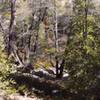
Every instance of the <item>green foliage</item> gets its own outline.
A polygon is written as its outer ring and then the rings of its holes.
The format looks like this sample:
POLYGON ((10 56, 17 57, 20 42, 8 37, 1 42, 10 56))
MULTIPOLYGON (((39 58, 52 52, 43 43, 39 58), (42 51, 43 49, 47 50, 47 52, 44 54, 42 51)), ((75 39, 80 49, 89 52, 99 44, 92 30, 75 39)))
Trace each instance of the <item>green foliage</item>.
POLYGON ((0 10, 3 11, 5 11, 8 7, 9 9, 10 2, 9 4, 9 0, 1 2, 0 3, 0 10))
MULTIPOLYGON (((100 36, 95 36, 97 37, 90 35, 88 35, 86 40, 85 40, 79 35, 74 36, 73 38, 67 46, 66 51, 66 69, 67 69, 69 74, 70 80, 67 84, 67 88, 70 89, 71 92, 78 93, 83 93, 84 96, 84 92, 85 94, 87 90, 88 92, 90 89, 95 88, 100 88, 99 85, 99 80, 98 76, 99 78, 100 66, 100 36)), ((89 92, 87 94, 88 96, 89 92)))
MULTIPOLYGON (((65 56, 66 62, 65 67, 68 71, 69 75, 69 80, 66 84, 66 89, 73 93, 80 95, 81 97, 85 97, 85 100, 97 100, 98 93, 97 93, 100 89, 100 85, 99 87, 100 81, 100 38, 99 31, 95 31, 98 30, 98 26, 96 26, 96 24, 95 19, 96 19, 93 15, 89 14, 88 13, 87 18, 88 19, 84 19, 84 6, 81 5, 83 5, 82 2, 86 1, 84 0, 75 0, 75 8, 77 12, 75 12, 75 17, 73 17, 72 22, 72 32, 74 35, 70 38, 66 47, 65 56), (83 29, 85 24, 85 20, 87 21, 87 35, 85 39, 84 37, 84 33, 83 29)), ((88 7, 88 9, 91 9, 92 5, 86 4, 88 7)))
POLYGON ((12 68, 13 64, 9 61, 5 52, 4 51, 4 45, 2 35, 0 38, 0 89, 6 90, 8 94, 9 93, 15 92, 15 89, 11 87, 10 88, 10 83, 15 83, 11 80, 8 80, 7 78, 12 71, 13 71, 12 68))

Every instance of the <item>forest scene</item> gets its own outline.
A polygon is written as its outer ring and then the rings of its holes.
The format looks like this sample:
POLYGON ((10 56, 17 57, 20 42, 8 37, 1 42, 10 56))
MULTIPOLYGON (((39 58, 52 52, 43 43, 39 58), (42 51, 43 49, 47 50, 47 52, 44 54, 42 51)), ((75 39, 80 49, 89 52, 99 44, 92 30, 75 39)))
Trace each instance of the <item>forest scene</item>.
POLYGON ((0 100, 100 100, 100 0, 0 0, 0 100))

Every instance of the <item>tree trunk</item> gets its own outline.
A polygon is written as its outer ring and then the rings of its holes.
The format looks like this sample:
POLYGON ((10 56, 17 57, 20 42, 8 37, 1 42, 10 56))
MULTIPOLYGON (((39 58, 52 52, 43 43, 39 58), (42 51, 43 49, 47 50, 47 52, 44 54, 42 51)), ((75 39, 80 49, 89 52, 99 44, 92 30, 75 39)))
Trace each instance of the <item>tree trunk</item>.
POLYGON ((86 38, 88 33, 88 29, 87 31, 88 27, 87 19, 88 15, 88 0, 85 0, 85 7, 84 11, 85 9, 84 21, 84 33, 83 34, 84 38, 86 38))
POLYGON ((11 16, 9 28, 8 41, 7 45, 8 43, 7 49, 8 53, 8 57, 10 55, 13 48, 12 49, 11 41, 12 43, 11 38, 12 32, 14 23, 15 15, 15 6, 16 0, 11 0, 11 16))

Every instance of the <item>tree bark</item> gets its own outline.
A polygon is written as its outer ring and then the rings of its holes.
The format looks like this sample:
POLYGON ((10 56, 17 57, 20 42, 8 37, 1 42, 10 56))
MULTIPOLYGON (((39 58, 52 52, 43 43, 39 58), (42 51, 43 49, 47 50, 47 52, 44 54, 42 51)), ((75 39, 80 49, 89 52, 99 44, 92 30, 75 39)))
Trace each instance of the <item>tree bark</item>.
POLYGON ((8 52, 8 57, 10 55, 13 48, 12 49, 11 41, 12 43, 11 38, 12 32, 15 18, 15 6, 16 0, 11 0, 11 16, 9 28, 8 41, 7 45, 8 44, 7 50, 8 52))
POLYGON ((84 13, 85 11, 84 20, 84 30, 83 37, 86 38, 88 33, 88 25, 87 21, 88 13, 88 0, 83 1, 85 2, 85 6, 84 13))

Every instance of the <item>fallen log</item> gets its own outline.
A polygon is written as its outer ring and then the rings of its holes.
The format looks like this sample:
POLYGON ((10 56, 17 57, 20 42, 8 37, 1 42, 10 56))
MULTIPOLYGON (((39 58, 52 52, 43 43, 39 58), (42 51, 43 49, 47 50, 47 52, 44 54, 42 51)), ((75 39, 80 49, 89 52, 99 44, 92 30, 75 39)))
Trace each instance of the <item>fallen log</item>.
MULTIPOLYGON (((40 77, 36 75, 33 75, 29 73, 13 73, 9 75, 9 79, 10 78, 16 81, 17 85, 21 86, 19 85, 26 85, 29 89, 33 90, 31 89, 37 89, 35 90, 41 91, 42 94, 54 96, 62 96, 66 98, 67 96, 67 98, 70 97, 68 98, 72 97, 76 99, 74 100, 81 100, 77 98, 85 98, 83 97, 79 94, 71 93, 70 91, 66 90, 66 89, 60 82, 59 84, 59 80, 55 80, 45 79, 44 77, 40 77)), ((85 99, 80 99, 83 100, 85 99)), ((34 90, 33 91, 34 93, 34 90)), ((37 93, 38 95, 38 92, 37 93)))
POLYGON ((60 86, 62 85, 56 82, 58 81, 49 80, 42 77, 41 78, 38 76, 27 73, 12 73, 14 74, 10 74, 10 78, 11 78, 17 82, 19 84, 24 84, 28 85, 29 88, 32 88, 33 87, 39 90, 43 91, 48 94, 52 93, 51 94, 54 92, 60 92, 65 91, 64 87, 62 86, 60 86))

